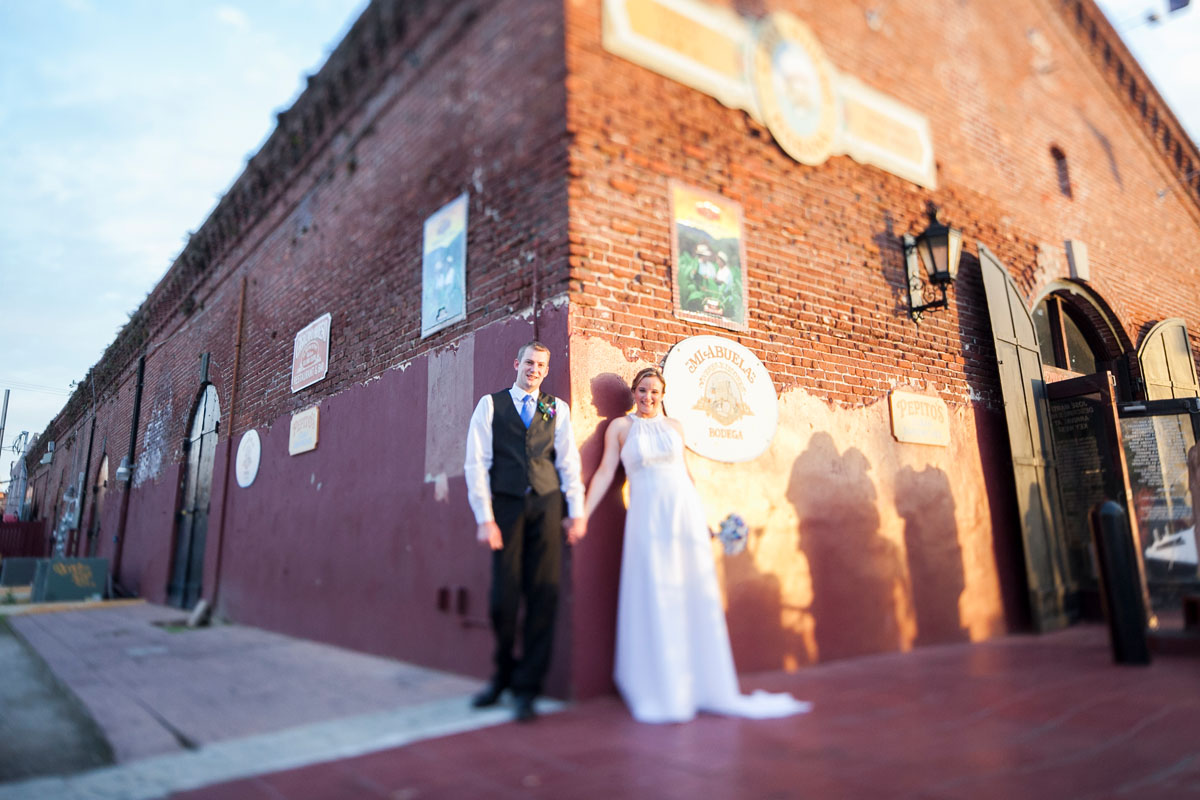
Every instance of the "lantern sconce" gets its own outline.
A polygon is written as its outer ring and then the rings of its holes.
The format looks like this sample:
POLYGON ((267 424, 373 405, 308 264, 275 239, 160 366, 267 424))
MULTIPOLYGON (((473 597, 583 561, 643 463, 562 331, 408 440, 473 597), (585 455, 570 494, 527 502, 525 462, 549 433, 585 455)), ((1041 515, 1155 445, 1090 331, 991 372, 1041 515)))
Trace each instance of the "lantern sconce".
POLYGON ((931 224, 915 238, 907 233, 903 238, 910 317, 918 323, 921 319, 924 311, 948 307, 947 290, 956 278, 961 254, 962 234, 960 230, 944 225, 939 218, 939 209, 931 202, 927 210, 931 224), (919 261, 930 283, 941 291, 941 298, 925 304, 919 261))

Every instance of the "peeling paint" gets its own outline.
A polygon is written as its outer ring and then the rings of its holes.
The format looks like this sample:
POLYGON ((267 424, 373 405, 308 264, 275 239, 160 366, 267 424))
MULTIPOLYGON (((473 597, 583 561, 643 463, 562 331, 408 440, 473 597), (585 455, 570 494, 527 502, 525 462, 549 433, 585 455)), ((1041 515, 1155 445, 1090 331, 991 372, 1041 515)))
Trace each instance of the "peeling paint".
POLYGON ((457 476, 463 474, 466 433, 475 404, 474 377, 475 337, 469 336, 462 338, 455 349, 443 349, 427 357, 425 438, 424 447, 424 472, 429 475, 457 476))
POLYGON ((167 450, 172 417, 171 410, 173 395, 169 374, 164 376, 158 387, 157 397, 143 436, 143 450, 137 459, 133 480, 133 487, 140 488, 147 480, 156 480, 162 473, 167 450))

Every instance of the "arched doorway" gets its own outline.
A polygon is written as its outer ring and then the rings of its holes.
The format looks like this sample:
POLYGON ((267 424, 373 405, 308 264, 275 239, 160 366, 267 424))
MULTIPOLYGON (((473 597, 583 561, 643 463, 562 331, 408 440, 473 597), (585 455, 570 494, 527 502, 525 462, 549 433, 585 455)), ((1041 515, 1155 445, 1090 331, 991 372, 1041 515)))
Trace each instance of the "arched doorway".
POLYGON ((199 598, 202 587, 202 576, 208 515, 210 501, 218 423, 220 414, 217 392, 213 384, 207 384, 203 389, 192 418, 190 432, 185 444, 187 459, 182 479, 175 544, 167 596, 168 604, 182 608, 191 608, 199 598))

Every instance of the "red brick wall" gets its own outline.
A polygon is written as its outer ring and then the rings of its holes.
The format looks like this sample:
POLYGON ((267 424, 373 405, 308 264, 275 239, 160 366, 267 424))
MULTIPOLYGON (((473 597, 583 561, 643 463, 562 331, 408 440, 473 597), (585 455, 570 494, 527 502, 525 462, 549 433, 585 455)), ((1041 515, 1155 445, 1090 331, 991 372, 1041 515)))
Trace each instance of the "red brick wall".
POLYGON ((568 52, 572 149, 572 227, 573 331, 601 333, 624 348, 660 358, 671 341, 710 329, 676 320, 671 313, 668 179, 679 179, 741 202, 745 215, 751 330, 737 338, 770 364, 780 390, 799 385, 844 405, 870 402, 888 389, 898 370, 939 382, 950 400, 964 397, 968 386, 995 404, 995 375, 977 364, 990 352, 990 337, 974 255, 974 240, 982 241, 1006 262, 1023 288, 1032 291, 1038 243, 1082 238, 1090 248, 1093 288, 1110 303, 1134 341, 1149 322, 1178 315, 1200 324, 1196 293, 1164 293, 1154 287, 1189 283, 1188 255, 1196 246, 1196 209, 1173 196, 1159 201, 1154 191, 1172 181, 1162 163, 1152 156, 1125 109, 1083 57, 1081 47, 1048 1, 966 6, 948 0, 888 9, 881 32, 870 31, 861 8, 852 4, 777 2, 752 5, 795 12, 810 25, 836 67, 930 116, 941 185, 932 192, 841 155, 813 168, 792 161, 747 114, 606 52, 600 47, 600 3, 568 3, 568 52), (925 200, 937 200, 947 221, 964 230, 967 257, 948 312, 930 314, 919 328, 904 313, 901 234, 923 230, 925 200), (1052 42, 1054 70, 1036 75, 1027 30, 1038 29, 1052 42), (1056 143, 1068 156, 1075 198, 1060 195, 1050 147, 1056 143))
MULTIPOLYGON (((571 133, 571 330, 573 354, 598 341, 621 356, 597 361, 597 368, 632 374, 640 362, 660 363, 676 340, 699 334, 726 335, 748 347, 766 364, 781 396, 826 402, 832 419, 855 419, 826 468, 843 469, 845 453, 860 448, 900 464, 914 455, 891 440, 886 417, 873 411, 897 387, 939 396, 968 427, 954 432, 972 468, 938 467, 950 475, 950 507, 960 518, 954 546, 990 551, 1002 615, 999 627, 980 624, 970 635, 1024 626, 1023 571, 997 373, 975 242, 981 242, 1003 259, 1031 306, 1047 282, 1068 277, 1062 241, 1081 240, 1089 246, 1092 291, 1113 310, 1126 340, 1136 344, 1155 321, 1177 316, 1187 319, 1196 349, 1200 310, 1190 259, 1200 245, 1200 213, 1184 192, 1156 193, 1176 183, 1176 171, 1148 141, 1139 118, 1098 69, 1056 0, 984 4, 941 0, 887 4, 879 31, 871 29, 860 4, 780 1, 717 3, 754 16, 787 9, 809 24, 837 69, 929 116, 939 182, 933 191, 841 155, 813 167, 794 162, 748 114, 605 51, 601 44, 601 2, 567 2, 568 123, 571 133), (719 193, 743 206, 750 330, 741 334, 682 321, 672 313, 669 179, 719 193), (942 206, 944 220, 964 231, 965 254, 948 309, 928 314, 918 327, 908 317, 900 235, 924 230, 927 200, 942 206), (1061 147, 1068 159, 1074 198, 1061 194, 1051 147, 1061 147), (1057 269, 1038 267, 1049 242, 1056 256, 1057 269), (979 529, 963 530, 962 513, 979 512, 979 529)), ((795 545, 807 558, 787 568, 795 578, 831 587, 824 604, 838 624, 817 617, 805 634, 826 654, 900 648, 935 640, 922 629, 878 634, 862 626, 877 608, 837 617, 838 580, 853 580, 851 552, 820 576, 817 552, 801 531, 795 545), (846 629, 852 641, 821 635, 821 627, 846 629)), ((804 512, 819 518, 841 503, 876 506, 887 547, 908 535, 908 550, 877 561, 877 573, 892 573, 891 559, 909 560, 892 580, 912 607, 923 603, 911 586, 922 543, 887 501, 904 491, 901 476, 881 460, 866 465, 870 478, 862 494, 815 503, 804 512)), ((802 663, 819 648, 798 646, 794 660, 762 658, 762 646, 738 634, 770 608, 752 602, 739 611, 733 599, 774 576, 724 576, 738 666, 802 663)), ((737 476, 700 459, 692 471, 733 479, 737 476)), ((812 615, 823 600, 784 594, 812 615)), ((801 419, 782 434, 814 442, 801 419)), ((743 472, 755 481, 768 468, 756 461, 743 472)), ((785 461, 799 457, 797 451, 771 456, 785 461)), ((947 604, 955 601, 955 587, 946 586, 947 604)))

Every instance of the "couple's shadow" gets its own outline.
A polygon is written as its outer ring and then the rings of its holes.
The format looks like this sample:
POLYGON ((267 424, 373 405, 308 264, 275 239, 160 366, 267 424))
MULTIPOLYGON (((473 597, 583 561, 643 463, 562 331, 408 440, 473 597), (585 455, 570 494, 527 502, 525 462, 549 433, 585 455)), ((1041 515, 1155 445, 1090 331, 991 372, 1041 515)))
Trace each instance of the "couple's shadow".
MULTIPOLYGON (((586 619, 594 656, 576 665, 575 684, 581 696, 612 691, 612 666, 615 654, 616 620, 625 513, 621 490, 609 490, 589 517, 588 534, 583 541, 568 550, 567 567, 571 574, 572 588, 571 605, 575 618, 586 619), (577 557, 583 568, 575 569, 572 564, 577 557)), ((632 393, 624 378, 614 373, 603 373, 591 379, 591 402, 601 420, 594 431, 579 447, 585 485, 596 470, 603 456, 605 435, 611 422, 627 413, 634 406, 632 393)), ((622 487, 625 481, 624 469, 619 466, 613 481, 613 487, 622 487)))
MULTIPOLYGON (((867 458, 855 447, 840 453, 829 433, 816 432, 793 463, 785 497, 796 509, 799 525, 796 549, 806 557, 812 589, 808 607, 785 606, 785 592, 779 576, 757 566, 749 553, 726 559, 724 577, 732 643, 742 671, 770 670, 902 648, 899 595, 905 595, 904 611, 914 617, 917 645, 967 640, 958 602, 966 585, 949 478, 941 469, 904 467, 896 476, 896 509, 903 522, 904 549, 882 534, 877 492, 867 458), (783 622, 797 615, 810 618, 807 636, 803 626, 783 622)), ((611 491, 600 503, 588 523, 599 536, 589 536, 582 544, 588 568, 577 572, 576 602, 595 612, 588 619, 603 622, 592 632, 611 649, 614 645, 625 508, 619 491, 611 491)), ((602 421, 580 447, 585 476, 593 473, 602 458, 607 425, 633 407, 632 391, 619 375, 607 372, 591 379, 591 402, 602 421)), ((626 477, 619 466, 613 485, 622 486, 626 477)))

